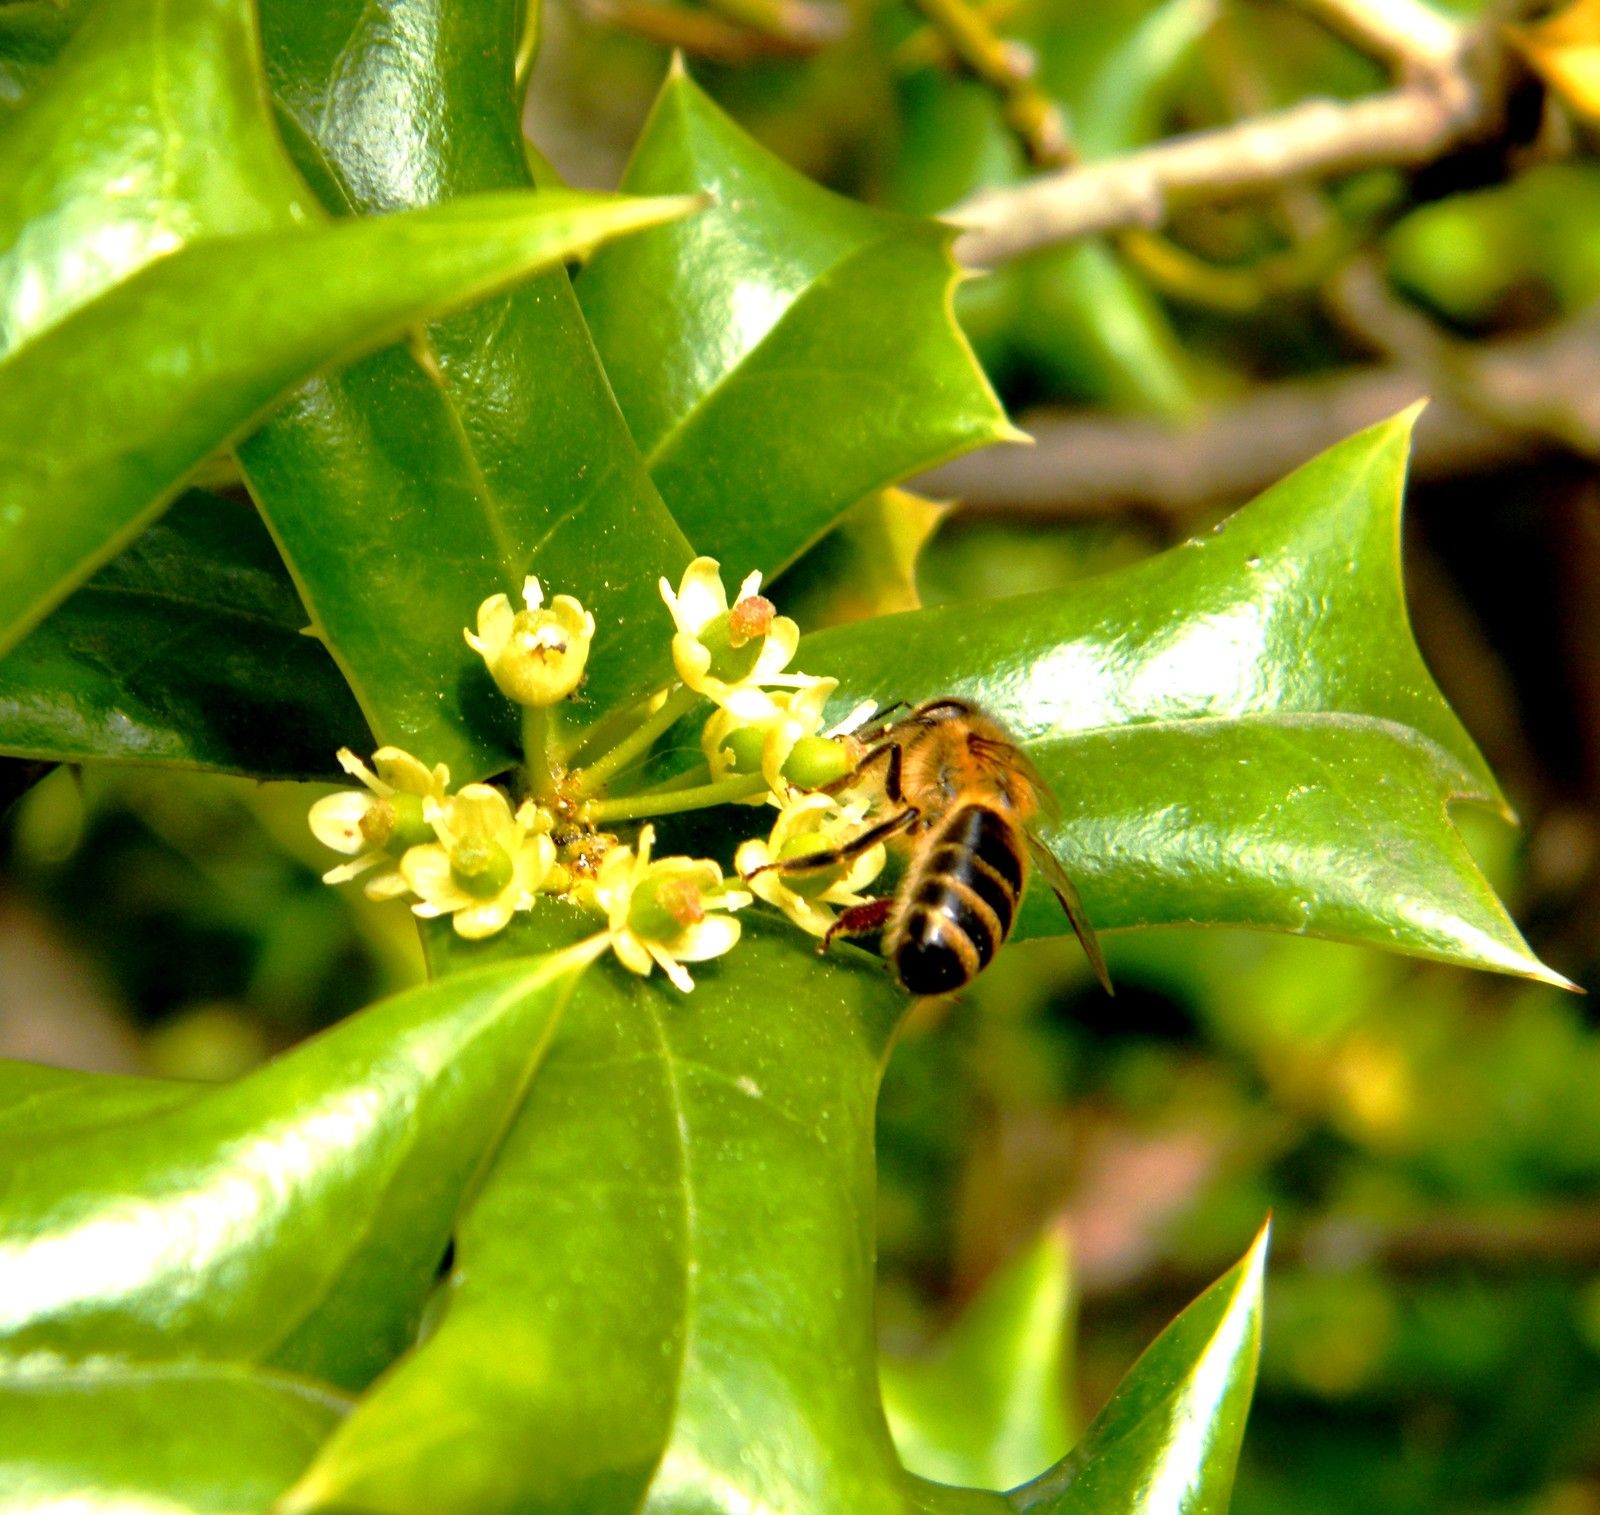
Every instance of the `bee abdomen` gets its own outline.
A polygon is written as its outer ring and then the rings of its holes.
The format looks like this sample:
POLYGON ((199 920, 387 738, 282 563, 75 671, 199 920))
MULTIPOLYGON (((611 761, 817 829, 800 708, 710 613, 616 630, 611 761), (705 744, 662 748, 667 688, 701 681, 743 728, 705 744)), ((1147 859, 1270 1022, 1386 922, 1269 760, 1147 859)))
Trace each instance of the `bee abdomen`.
POLYGON ((1014 829, 1003 815, 981 806, 968 805, 950 815, 931 849, 924 874, 916 883, 893 944, 894 968, 902 985, 916 995, 948 992, 969 983, 991 960, 1011 929, 1025 869, 1014 829))

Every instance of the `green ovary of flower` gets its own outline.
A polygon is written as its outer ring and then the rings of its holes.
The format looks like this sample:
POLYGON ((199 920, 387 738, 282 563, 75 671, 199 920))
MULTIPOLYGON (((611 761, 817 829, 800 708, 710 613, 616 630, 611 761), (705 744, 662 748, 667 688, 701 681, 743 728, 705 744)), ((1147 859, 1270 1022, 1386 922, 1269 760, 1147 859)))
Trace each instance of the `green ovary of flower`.
POLYGON ((636 889, 628 913, 628 925, 642 937, 659 940, 671 938, 705 918, 705 909, 698 886, 690 877, 670 876, 647 880, 636 889))
POLYGON ((697 638, 710 654, 709 675, 730 684, 739 683, 754 673, 764 648, 763 640, 773 621, 773 605, 760 596, 753 596, 739 602, 731 609, 716 616, 701 629, 697 638))
POLYGON ((766 733, 758 727, 742 726, 731 730, 721 743, 722 749, 731 754, 731 772, 742 775, 760 773, 766 733))
POLYGON ((513 861, 505 849, 487 838, 468 836, 459 841, 450 854, 452 880, 466 893, 477 900, 492 899, 501 893, 513 879, 513 861))
POLYGON ((843 779, 851 770, 853 761, 848 745, 834 738, 813 735, 798 738, 782 768, 783 777, 803 789, 820 789, 843 779))

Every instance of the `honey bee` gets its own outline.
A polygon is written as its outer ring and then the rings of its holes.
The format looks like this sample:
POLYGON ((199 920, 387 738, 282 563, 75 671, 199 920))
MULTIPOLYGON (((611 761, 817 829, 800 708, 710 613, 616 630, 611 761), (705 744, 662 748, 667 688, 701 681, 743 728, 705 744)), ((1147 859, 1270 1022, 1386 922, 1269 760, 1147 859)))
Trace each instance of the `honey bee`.
POLYGON ((828 856, 812 855, 802 866, 815 869, 857 855, 879 842, 900 839, 910 843, 909 861, 894 897, 874 899, 842 911, 821 947, 837 935, 867 935, 879 930, 885 956, 900 986, 916 996, 946 993, 968 985, 991 960, 1011 931, 1032 860, 1054 892, 1104 989, 1112 991, 1100 946, 1073 883, 1029 823, 1038 812, 1054 813, 1054 799, 1038 771, 997 720, 966 701, 944 698, 921 704, 901 719, 882 723, 857 737, 864 751, 852 772, 830 788, 855 789, 874 781, 892 812, 828 856))

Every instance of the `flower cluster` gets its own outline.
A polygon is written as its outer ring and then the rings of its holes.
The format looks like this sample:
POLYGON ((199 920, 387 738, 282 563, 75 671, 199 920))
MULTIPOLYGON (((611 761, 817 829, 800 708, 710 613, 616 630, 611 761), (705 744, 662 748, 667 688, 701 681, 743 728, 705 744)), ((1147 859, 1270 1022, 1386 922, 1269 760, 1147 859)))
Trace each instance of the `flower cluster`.
POLYGON ((422 918, 449 917, 456 932, 469 940, 491 936, 546 895, 558 894, 595 913, 601 924, 593 950, 611 950, 624 968, 646 977, 657 967, 681 991, 694 987, 686 966, 726 954, 741 937, 736 912, 759 897, 811 934, 826 935, 838 908, 857 904, 886 861, 882 844, 858 851, 850 842, 866 828, 868 804, 828 793, 849 778, 859 753, 847 735, 871 712, 870 704, 827 732, 823 717, 838 681, 791 671, 799 630, 761 594, 761 574, 747 576, 730 604, 716 561, 702 556, 691 563, 675 589, 665 578, 659 587, 675 627, 670 649, 678 680, 641 705, 635 729, 586 762, 582 737, 564 751, 556 706, 579 692, 595 630, 595 619, 573 596, 556 595, 547 607, 539 579, 525 579, 520 611, 503 592, 484 599, 465 638, 503 695, 524 708, 525 794, 477 781, 450 793, 448 770, 389 746, 378 749, 370 767, 345 750, 338 761, 363 787, 319 799, 309 814, 313 834, 348 859, 323 875, 330 884, 365 875, 365 892, 374 899, 407 897, 422 918), (734 860, 739 879, 730 882, 713 859, 654 856, 655 826, 644 823, 630 846, 600 828, 615 819, 635 819, 732 801, 778 807, 769 837, 744 842, 734 860), (650 787, 611 792, 668 727, 702 699, 714 706, 700 733, 704 768, 650 787))
POLYGON ((449 773, 443 764, 430 769, 398 748, 384 747, 374 755, 375 773, 346 749, 337 754, 342 767, 363 782, 364 790, 341 791, 315 802, 309 816, 311 831, 325 845, 354 859, 324 873, 324 882, 340 883, 371 870, 364 892, 374 900, 413 894, 415 913, 426 918, 449 914, 459 935, 476 940, 502 929, 516 911, 530 909, 537 894, 553 880, 556 850, 549 836, 548 818, 526 801, 514 813, 504 793, 490 785, 468 784, 453 796, 447 792, 449 773))

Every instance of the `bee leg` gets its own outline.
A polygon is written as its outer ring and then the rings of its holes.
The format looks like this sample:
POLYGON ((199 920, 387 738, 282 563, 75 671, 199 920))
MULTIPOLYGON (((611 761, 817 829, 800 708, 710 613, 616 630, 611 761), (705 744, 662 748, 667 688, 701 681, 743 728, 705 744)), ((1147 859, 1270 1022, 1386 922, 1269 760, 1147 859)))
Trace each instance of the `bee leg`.
POLYGON ((893 804, 902 804, 904 800, 902 776, 903 770, 903 750, 900 742, 890 739, 871 749, 850 773, 823 788, 821 792, 835 793, 855 786, 872 765, 881 761, 885 768, 883 783, 885 796, 893 804))
POLYGON ((766 864, 742 876, 747 879, 768 871, 787 873, 817 872, 834 867, 862 855, 872 847, 911 827, 921 814, 916 808, 910 806, 872 826, 840 846, 790 859, 766 864))
POLYGON ((871 724, 854 734, 863 742, 869 744, 879 742, 887 732, 896 723, 889 719, 893 712, 903 708, 909 708, 907 700, 898 700, 878 710, 871 724))
POLYGON ((829 928, 816 949, 819 954, 825 953, 835 936, 862 936, 880 931, 887 922, 894 906, 893 898, 885 897, 871 899, 860 905, 845 908, 829 928))

